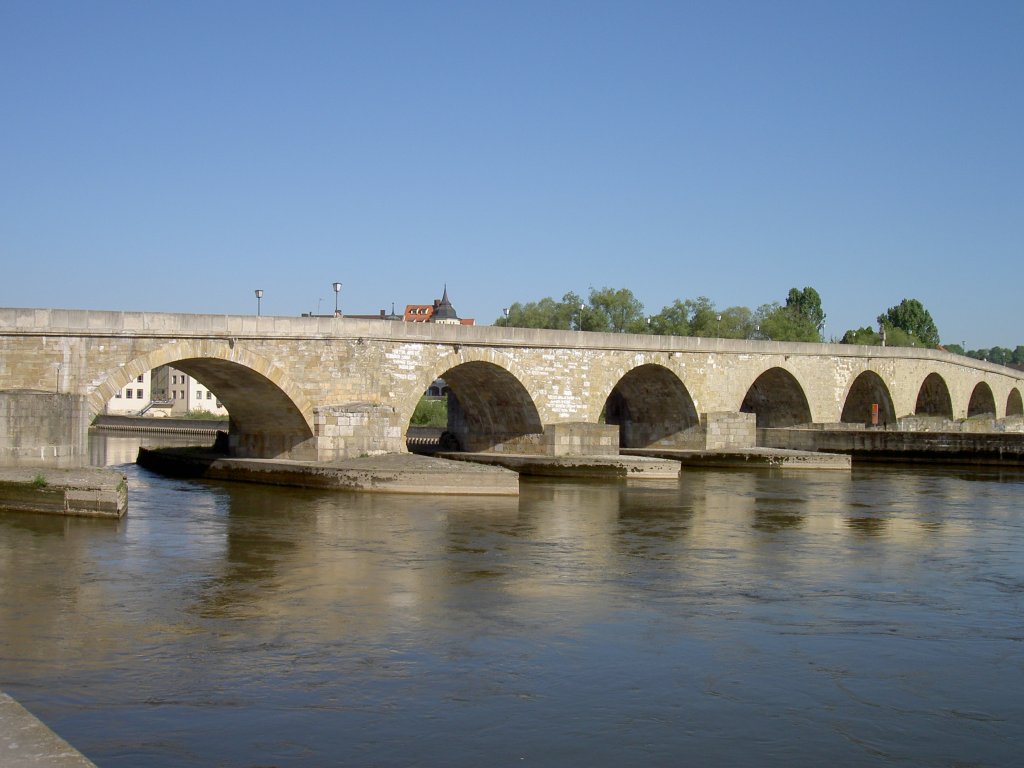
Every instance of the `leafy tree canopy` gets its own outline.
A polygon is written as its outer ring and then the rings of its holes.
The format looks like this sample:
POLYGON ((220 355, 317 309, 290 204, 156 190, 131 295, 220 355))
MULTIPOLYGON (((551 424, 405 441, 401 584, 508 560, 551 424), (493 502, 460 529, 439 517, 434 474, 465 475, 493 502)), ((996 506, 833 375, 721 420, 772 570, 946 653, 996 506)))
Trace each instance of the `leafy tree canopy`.
MULTIPOLYGON (((888 309, 885 314, 878 316, 878 322, 887 328, 887 337, 889 328, 900 329, 913 337, 918 342, 931 347, 937 346, 940 342, 939 332, 930 314, 920 301, 913 299, 903 299, 901 303, 888 309)), ((893 346, 904 346, 893 341, 893 346)))
POLYGON ((812 287, 806 287, 800 291, 795 287, 790 289, 786 302, 786 309, 800 318, 804 319, 819 332, 817 341, 820 341, 820 335, 824 327, 826 315, 822 307, 821 298, 817 291, 812 287))

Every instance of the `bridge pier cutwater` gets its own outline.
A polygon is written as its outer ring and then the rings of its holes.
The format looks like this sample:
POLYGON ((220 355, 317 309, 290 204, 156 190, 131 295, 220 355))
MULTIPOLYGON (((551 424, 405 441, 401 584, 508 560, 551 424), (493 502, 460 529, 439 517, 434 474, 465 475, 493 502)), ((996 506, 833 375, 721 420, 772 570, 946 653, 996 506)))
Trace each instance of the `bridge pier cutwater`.
POLYGON ((419 324, 370 319, 205 315, 48 309, 0 309, 0 460, 7 462, 47 460, 85 463, 87 426, 112 396, 134 378, 160 365, 172 365, 207 385, 230 411, 229 453, 234 456, 322 461, 406 451, 405 437, 417 402, 433 381, 443 377, 450 388, 448 433, 462 450, 557 456, 613 454, 624 448, 752 447, 757 430, 813 424, 864 427, 875 419, 884 427, 908 416, 950 420, 1021 417, 1024 381, 1018 371, 937 350, 553 331, 502 327, 419 324))

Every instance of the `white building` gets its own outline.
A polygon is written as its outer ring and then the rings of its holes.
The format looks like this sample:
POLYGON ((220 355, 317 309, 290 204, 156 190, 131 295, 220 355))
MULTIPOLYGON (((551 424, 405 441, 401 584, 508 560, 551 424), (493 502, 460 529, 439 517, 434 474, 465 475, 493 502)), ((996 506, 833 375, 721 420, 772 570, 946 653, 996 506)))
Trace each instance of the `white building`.
POLYGON ((169 366, 162 366, 153 370, 153 399, 165 408, 169 408, 171 416, 182 416, 190 412, 205 412, 227 417, 229 413, 213 392, 196 379, 181 371, 169 366))
POLYGON ((190 412, 206 412, 227 418, 229 414, 223 405, 207 387, 187 374, 169 366, 161 366, 142 375, 118 392, 107 403, 106 413, 119 415, 182 416, 190 412))
POLYGON ((151 372, 147 371, 128 384, 115 394, 107 403, 106 413, 118 415, 138 415, 149 406, 151 399, 151 372))

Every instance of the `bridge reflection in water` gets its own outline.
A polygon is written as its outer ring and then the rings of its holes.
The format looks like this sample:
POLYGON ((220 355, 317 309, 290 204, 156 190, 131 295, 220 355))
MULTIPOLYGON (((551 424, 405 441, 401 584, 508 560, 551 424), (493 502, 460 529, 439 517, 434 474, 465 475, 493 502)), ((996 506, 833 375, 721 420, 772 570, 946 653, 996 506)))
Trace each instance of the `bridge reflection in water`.
POLYGON ((0 674, 7 689, 104 768, 112 766, 496 764, 586 765, 669 764, 733 765, 1014 764, 1024 732, 1019 655, 1024 522, 1019 513, 1024 475, 854 469, 851 474, 685 471, 680 482, 638 485, 525 481, 520 499, 363 496, 168 480, 130 466, 130 514, 119 523, 0 514, 0 674))

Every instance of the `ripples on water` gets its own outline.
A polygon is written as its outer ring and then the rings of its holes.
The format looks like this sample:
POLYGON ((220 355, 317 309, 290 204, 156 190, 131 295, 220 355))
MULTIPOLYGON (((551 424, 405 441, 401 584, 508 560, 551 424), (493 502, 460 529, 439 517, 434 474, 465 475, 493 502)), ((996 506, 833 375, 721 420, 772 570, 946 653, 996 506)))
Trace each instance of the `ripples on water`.
MULTIPOLYGON (((876 469, 782 474, 688 470, 680 482, 631 485, 523 481, 520 499, 351 495, 171 480, 129 466, 129 515, 119 523, 0 513, 0 684, 104 768, 116 766, 739 765, 1015 765, 1024 739, 1024 524, 1024 477, 1017 473, 876 469)), ((117 461, 117 439, 108 438, 110 460, 117 461)))

